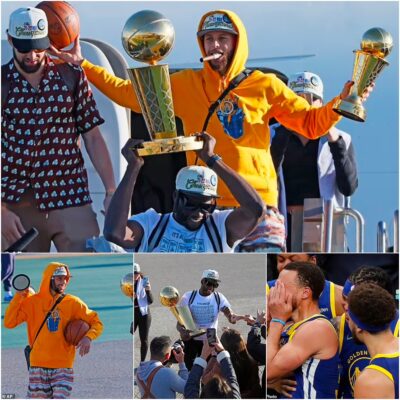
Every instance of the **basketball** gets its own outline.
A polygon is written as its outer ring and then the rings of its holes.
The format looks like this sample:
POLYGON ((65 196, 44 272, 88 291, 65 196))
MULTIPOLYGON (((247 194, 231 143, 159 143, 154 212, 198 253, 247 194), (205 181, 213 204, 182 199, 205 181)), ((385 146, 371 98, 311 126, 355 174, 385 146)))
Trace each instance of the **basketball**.
POLYGON ((79 34, 80 29, 79 16, 75 9, 68 3, 64 1, 42 1, 35 7, 44 10, 48 20, 48 33, 51 44, 55 46, 57 49, 61 49, 70 45, 76 39, 79 34))
POLYGON ((76 346, 82 338, 83 338, 90 328, 89 324, 85 321, 81 320, 73 320, 69 322, 65 328, 64 333, 65 340, 70 344, 76 346))

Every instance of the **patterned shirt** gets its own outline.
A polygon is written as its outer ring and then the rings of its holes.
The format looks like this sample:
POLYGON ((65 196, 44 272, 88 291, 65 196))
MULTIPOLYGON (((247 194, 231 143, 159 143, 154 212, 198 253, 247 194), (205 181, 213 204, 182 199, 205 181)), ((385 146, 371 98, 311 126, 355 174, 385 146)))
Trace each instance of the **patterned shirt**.
POLYGON ((2 201, 9 203, 18 203, 26 190, 32 188, 39 210, 46 211, 84 205, 91 202, 88 186, 88 179, 78 141, 81 135, 104 122, 99 114, 85 75, 80 67, 73 67, 76 80, 75 93, 72 93, 52 60, 47 58, 43 77, 37 89, 33 88, 30 84, 17 70, 12 59, 6 66, 6 79, 10 83, 8 95, 2 110, 2 180, 2 201))

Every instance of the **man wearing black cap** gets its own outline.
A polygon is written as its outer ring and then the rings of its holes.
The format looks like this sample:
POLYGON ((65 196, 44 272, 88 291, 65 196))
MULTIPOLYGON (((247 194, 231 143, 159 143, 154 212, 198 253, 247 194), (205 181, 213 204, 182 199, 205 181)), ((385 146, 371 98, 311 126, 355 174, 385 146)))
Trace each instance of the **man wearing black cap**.
POLYGON ((45 12, 35 8, 19 8, 10 15, 8 41, 13 50, 13 57, 2 69, 2 249, 6 249, 32 227, 36 227, 40 235, 25 249, 36 252, 49 252, 51 240, 59 251, 86 251, 86 238, 98 235, 99 229, 95 215, 90 205, 92 201, 89 192, 87 174, 79 144, 81 134, 88 153, 105 187, 107 195, 103 206, 107 208, 115 186, 113 171, 107 148, 98 126, 104 122, 97 110, 95 102, 82 69, 64 64, 57 64, 47 56, 45 50, 49 48, 48 24, 45 12))

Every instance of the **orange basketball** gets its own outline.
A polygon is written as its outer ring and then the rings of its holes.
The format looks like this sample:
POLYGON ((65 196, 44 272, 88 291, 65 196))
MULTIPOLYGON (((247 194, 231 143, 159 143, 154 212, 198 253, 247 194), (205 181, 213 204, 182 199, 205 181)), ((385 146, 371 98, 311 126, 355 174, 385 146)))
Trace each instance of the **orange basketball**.
POLYGON ((82 338, 83 338, 90 328, 89 324, 85 321, 81 320, 71 320, 67 325, 64 330, 64 336, 66 341, 70 344, 76 346, 82 338))
POLYGON ((51 44, 55 46, 56 48, 61 49, 70 45, 76 38, 79 34, 80 29, 79 16, 75 9, 68 3, 64 1, 42 1, 35 7, 44 10, 48 20, 48 34, 51 44))

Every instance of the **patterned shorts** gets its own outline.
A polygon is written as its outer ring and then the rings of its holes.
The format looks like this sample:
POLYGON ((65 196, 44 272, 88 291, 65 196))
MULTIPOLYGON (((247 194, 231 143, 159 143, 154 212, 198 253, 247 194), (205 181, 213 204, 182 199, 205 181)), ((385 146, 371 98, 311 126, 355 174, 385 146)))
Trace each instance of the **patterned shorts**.
POLYGON ((279 213, 278 208, 267 206, 265 210, 264 218, 259 225, 255 228, 253 232, 251 233, 239 243, 235 249, 235 252, 272 252, 277 253, 285 250, 286 242, 285 224, 283 215, 279 213))
POLYGON ((27 398, 44 398, 65 399, 70 397, 72 389, 72 384, 74 380, 73 372, 73 368, 58 368, 54 369, 50 368, 32 367, 29 370, 29 382, 27 398))

